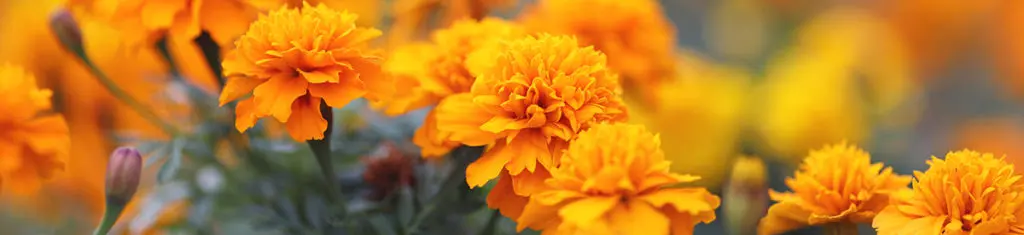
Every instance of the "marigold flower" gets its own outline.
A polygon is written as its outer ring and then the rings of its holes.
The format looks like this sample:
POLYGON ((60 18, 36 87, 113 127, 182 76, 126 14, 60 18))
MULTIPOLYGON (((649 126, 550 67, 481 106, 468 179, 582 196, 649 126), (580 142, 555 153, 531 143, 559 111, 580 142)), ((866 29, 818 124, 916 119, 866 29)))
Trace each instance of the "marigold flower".
POLYGON ((674 59, 675 35, 674 28, 664 14, 656 1, 648 0, 623 1, 619 0, 542 0, 525 12, 522 21, 527 28, 533 31, 572 35, 578 36, 582 44, 592 45, 608 55, 609 66, 623 74, 624 84, 629 89, 638 88, 638 93, 656 87, 663 80, 670 78, 675 66, 674 59))
MULTIPOLYGON (((557 155, 576 134, 597 122, 625 120, 625 107, 619 96, 621 89, 617 81, 617 75, 606 68, 604 55, 590 47, 580 47, 574 38, 566 36, 543 35, 531 36, 507 42, 504 49, 473 54, 470 59, 480 62, 470 66, 470 71, 480 71, 470 92, 453 95, 443 100, 436 109, 438 130, 451 133, 448 139, 472 146, 494 145, 467 168, 467 183, 473 187, 477 187, 498 176, 502 169, 507 169, 513 177, 525 172, 534 173, 539 169, 549 169, 557 164, 557 155)), ((522 191, 527 184, 517 184, 517 193, 522 191)))
POLYGON ((297 141, 323 138, 328 123, 321 115, 322 107, 341 107, 362 96, 375 101, 388 96, 394 91, 393 85, 381 73, 382 58, 378 52, 368 48, 368 41, 381 35, 381 31, 371 28, 362 28, 355 25, 356 15, 343 11, 332 10, 322 5, 312 6, 307 4, 300 9, 281 8, 261 17, 250 25, 248 32, 237 41, 235 50, 226 55, 223 64, 225 75, 230 77, 220 97, 221 106, 251 92, 253 98, 240 100, 236 109, 236 126, 239 131, 244 131, 255 125, 258 118, 270 116, 285 124, 290 135, 297 141))
POLYGON ((392 5, 392 13, 395 17, 389 31, 390 36, 389 42, 394 45, 402 45, 408 40, 414 38, 424 29, 428 29, 428 22, 435 13, 441 17, 440 27, 446 27, 458 21, 465 19, 482 19, 493 9, 505 7, 514 6, 517 0, 395 0, 392 5))
POLYGON ((387 144, 384 146, 387 153, 383 156, 372 156, 363 158, 366 168, 362 176, 365 182, 369 184, 372 188, 372 193, 368 196, 373 200, 382 200, 389 195, 402 186, 414 186, 415 180, 413 165, 413 159, 406 156, 393 144, 387 144))
POLYGON ((0 117, 0 165, 0 189, 9 189, 13 192, 21 194, 33 192, 38 189, 42 180, 50 178, 55 172, 62 171, 68 156, 70 143, 69 130, 64 118, 60 115, 48 114, 52 106, 50 99, 53 91, 46 89, 40 89, 36 83, 36 78, 21 68, 3 63, 0 67, 0 108, 8 112, 0 117))
POLYGON ((703 188, 667 188, 673 184, 697 181, 698 176, 674 174, 669 171, 670 163, 660 149, 661 142, 658 137, 639 125, 605 123, 596 125, 585 131, 571 144, 561 159, 561 165, 551 171, 552 177, 546 181, 546 186, 531 197, 522 214, 517 220, 519 231, 527 227, 541 230, 548 234, 692 234, 694 226, 699 223, 709 223, 715 219, 715 210, 720 204, 720 199, 703 188))
MULTIPOLYGON (((388 102, 385 112, 394 115, 437 104, 444 98, 454 94, 469 92, 476 77, 467 69, 467 56, 484 48, 498 46, 500 41, 526 35, 525 31, 516 24, 496 18, 486 18, 479 21, 468 19, 455 22, 451 27, 433 32, 431 44, 421 43, 404 45, 397 48, 394 53, 384 65, 384 70, 394 78, 399 90, 394 98, 388 102)), ((445 141, 446 135, 436 130, 435 112, 430 112, 423 126, 415 133, 414 142, 421 147, 423 157, 442 156, 459 144, 455 142, 445 141)))
POLYGON ((793 191, 784 193, 770 191, 768 196, 777 203, 769 207, 768 214, 761 220, 757 234, 777 234, 802 227, 821 225, 843 225, 869 222, 888 204, 890 196, 905 188, 910 181, 910 177, 894 174, 891 168, 886 167, 881 163, 871 164, 869 154, 854 146, 842 143, 811 152, 804 160, 794 177, 786 179, 785 183, 793 191))
POLYGON ((992 153, 981 153, 966 149, 961 151, 947 153, 944 160, 934 157, 928 161, 929 169, 924 172, 914 172, 913 190, 906 190, 891 199, 890 205, 876 216, 872 225, 880 235, 899 234, 1024 234, 1024 183, 1020 180, 1021 176, 1014 171, 1014 166, 1004 161, 1003 157, 996 158, 992 153))

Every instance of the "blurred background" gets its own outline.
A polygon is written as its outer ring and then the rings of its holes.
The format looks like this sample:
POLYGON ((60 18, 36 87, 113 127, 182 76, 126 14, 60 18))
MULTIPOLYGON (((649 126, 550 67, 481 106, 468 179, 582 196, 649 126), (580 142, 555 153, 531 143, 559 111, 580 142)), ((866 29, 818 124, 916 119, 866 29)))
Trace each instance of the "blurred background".
MULTIPOLYGON (((1024 36, 1024 1, 904 0, 825 0, 662 0, 661 11, 670 20, 676 47, 671 56, 676 71, 670 82, 657 86, 628 86, 626 92, 634 121, 660 133, 675 171, 702 175, 701 184, 727 200, 714 225, 698 225, 697 234, 740 233, 760 207, 757 203, 730 208, 729 198, 742 198, 752 202, 764 201, 767 195, 726 188, 761 188, 762 179, 775 191, 788 191, 783 182, 809 150, 844 141, 864 147, 874 160, 894 167, 902 175, 926 168, 925 159, 964 148, 1006 155, 1008 160, 1024 167, 1024 36), (763 159, 766 171, 738 158, 763 159)), ((146 145, 146 140, 172 141, 106 93, 81 64, 60 48, 47 26, 50 13, 64 4, 63 0, 0 0, 0 61, 19 64, 34 72, 44 87, 55 90, 55 108, 68 118, 72 137, 72 154, 64 173, 29 194, 7 193, 0 195, 0 234, 77 234, 87 230, 98 220, 103 208, 103 172, 109 152, 118 145, 135 144, 149 151, 152 162, 176 161, 182 153, 146 145)), ((216 230, 171 229, 172 234, 255 234, 259 229, 246 230, 255 219, 226 218, 215 209, 235 196, 251 196, 250 191, 233 192, 225 187, 225 168, 214 167, 199 159, 186 159, 177 173, 157 186, 160 163, 147 168, 144 186, 122 223, 124 234, 165 234, 166 226, 183 228, 214 222, 216 230)), ((190 117, 189 94, 165 75, 167 69, 154 50, 119 51, 117 32, 102 23, 80 20, 88 51, 119 84, 169 117, 190 117)), ((335 118, 343 123, 339 139, 357 147, 344 154, 356 156, 387 155, 379 143, 390 140, 407 153, 416 153, 414 145, 399 141, 418 127, 422 112, 392 119, 357 103, 335 118)), ((185 78, 216 95, 215 79, 198 46, 184 43, 172 47, 185 78)), ((368 25, 377 25, 388 33, 402 13, 395 1, 341 0, 337 5, 360 13, 368 25)), ((536 1, 520 0, 514 6, 495 10, 492 14, 513 19, 536 1)), ((298 145, 285 140, 263 145, 270 152, 296 153, 298 145)), ((282 137, 281 129, 269 127, 264 135, 282 137)), ((230 167, 238 159, 209 159, 230 167)), ((358 178, 364 167, 354 165, 350 178, 358 178)), ((267 185, 273 193, 289 182, 267 185)), ((817 234, 812 228, 792 234, 817 234)), ((862 227, 861 234, 873 234, 868 227, 862 227)), ((301 166, 294 172, 310 172, 301 166)))

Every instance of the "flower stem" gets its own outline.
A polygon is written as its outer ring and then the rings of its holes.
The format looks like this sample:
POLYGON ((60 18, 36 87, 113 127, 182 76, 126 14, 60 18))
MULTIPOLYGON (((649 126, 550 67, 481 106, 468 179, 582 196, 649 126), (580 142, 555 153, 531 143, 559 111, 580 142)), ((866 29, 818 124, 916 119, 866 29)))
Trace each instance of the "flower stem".
POLYGON ((96 235, 106 235, 114 225, 123 211, 127 202, 120 200, 109 198, 107 198, 105 211, 100 223, 96 228, 93 234, 96 235))
POLYGON ((180 134, 180 131, 176 128, 163 120, 154 112, 140 102, 129 95, 114 82, 100 69, 93 62, 83 50, 72 50, 76 56, 77 56, 109 93, 119 100, 127 105, 150 123, 159 127, 166 133, 172 136, 176 136, 180 134))
POLYGON ((307 141, 316 159, 326 183, 329 196, 335 203, 335 204, 340 206, 343 213, 348 212, 338 184, 335 179, 336 178, 330 151, 330 139, 333 127, 333 111, 325 102, 321 102, 320 107, 322 116, 328 123, 327 127, 324 133, 324 138, 320 140, 309 140, 307 141))
POLYGON ((858 229, 857 224, 853 223, 845 222, 840 222, 836 223, 828 224, 824 226, 824 235, 858 235, 858 229))

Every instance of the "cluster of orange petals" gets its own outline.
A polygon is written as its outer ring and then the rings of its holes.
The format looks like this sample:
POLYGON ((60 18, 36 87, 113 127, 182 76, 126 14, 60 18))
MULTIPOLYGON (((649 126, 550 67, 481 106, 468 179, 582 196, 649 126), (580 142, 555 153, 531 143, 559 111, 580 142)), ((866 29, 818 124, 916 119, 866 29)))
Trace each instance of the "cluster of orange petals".
POLYGON ((793 178, 789 178, 784 182, 793 192, 783 193, 771 191, 770 198, 778 203, 770 207, 767 216, 759 223, 758 234, 778 234, 801 227, 839 223, 853 224, 869 222, 888 205, 891 196, 906 188, 910 181, 910 177, 894 174, 891 168, 886 167, 881 163, 871 164, 869 155, 859 148, 843 143, 812 152, 806 157, 793 178))
POLYGON ((357 16, 347 12, 334 10, 321 5, 313 6, 306 4, 300 9, 289 9, 284 7, 261 16, 251 24, 248 31, 235 43, 236 49, 225 56, 223 65, 228 81, 220 97, 221 106, 252 92, 252 97, 240 101, 236 108, 236 127, 241 132, 253 127, 259 118, 269 116, 285 124, 289 134, 297 141, 323 138, 328 125, 321 112, 328 107, 342 107, 361 96, 375 101, 390 96, 394 91, 393 84, 381 72, 382 57, 380 52, 369 48, 369 41, 380 36, 381 30, 357 27, 355 23, 357 16))
POLYGON ((527 196, 543 185, 543 180, 548 178, 548 170, 556 166, 560 153, 579 132, 596 123, 608 121, 623 121, 627 116, 616 74, 606 68, 606 56, 590 47, 581 47, 573 37, 544 34, 508 41, 497 50, 486 50, 470 55, 469 71, 477 75, 470 92, 449 96, 436 107, 437 129, 448 134, 449 140, 472 146, 490 145, 489 149, 466 169, 467 183, 472 187, 478 187, 506 172, 498 186, 503 188, 490 192, 488 202, 503 202, 489 205, 499 208, 512 219, 525 201, 517 196, 527 196), (498 200, 507 196, 509 200, 498 200))
POLYGON ((243 33, 249 23, 256 19, 259 12, 281 6, 282 1, 219 0, 194 1, 190 0, 69 0, 71 7, 77 11, 82 12, 109 23, 120 31, 126 42, 151 43, 163 36, 168 35, 185 39, 191 39, 197 36, 204 30, 210 33, 213 38, 222 44, 229 44, 234 38, 243 33))
POLYGON ((517 220, 519 230, 529 227, 552 234, 692 234, 694 226, 699 223, 709 223, 715 219, 714 211, 720 204, 720 199, 703 188, 670 188, 669 185, 696 181, 700 177, 670 173, 669 168, 671 163, 665 159, 658 136, 646 131, 642 126, 620 123, 608 124, 595 125, 579 134, 562 157, 560 166, 551 171, 552 177, 546 181, 546 186, 531 197, 522 214, 517 220))
POLYGON ((527 9, 521 19, 526 28, 532 31, 571 35, 577 36, 583 45, 591 45, 608 55, 610 67, 622 74, 624 79, 624 86, 645 89, 656 88, 663 80, 670 79, 675 67, 675 30, 671 23, 664 15, 656 0, 546 0, 538 1, 537 5, 527 9))
MULTIPOLYGON (((479 21, 470 19, 466 19, 454 22, 450 27, 436 31, 432 35, 430 43, 414 43, 401 46, 395 49, 384 65, 384 70, 395 79, 397 95, 387 102, 385 112, 391 115, 395 115, 437 104, 444 98, 457 94, 469 92, 476 76, 469 72, 467 59, 469 55, 481 50, 499 46, 502 41, 525 36, 525 31, 516 24, 496 18, 486 18, 479 21)), ((460 144, 447 140, 447 136, 437 130, 435 112, 431 112, 427 116, 424 124, 417 131, 413 140, 421 149, 423 157, 441 157, 460 144)))
POLYGON ((892 198, 891 205, 876 216, 873 224, 879 235, 906 234, 946 234, 950 235, 1015 234, 1024 234, 1024 184, 1021 180, 1022 176, 1016 173, 1013 165, 989 153, 981 153, 968 150, 947 153, 944 160, 934 157, 927 163, 931 166, 924 172, 914 172, 913 191, 905 191, 892 198))
POLYGON ((19 67, 4 64, 0 66, 0 109, 5 110, 5 114, 0 115, 0 161, 0 189, 17 193, 30 193, 38 189, 42 180, 51 178, 54 173, 62 171, 69 155, 70 139, 68 126, 63 116, 49 113, 52 106, 50 99, 53 91, 37 87, 35 77, 19 67))

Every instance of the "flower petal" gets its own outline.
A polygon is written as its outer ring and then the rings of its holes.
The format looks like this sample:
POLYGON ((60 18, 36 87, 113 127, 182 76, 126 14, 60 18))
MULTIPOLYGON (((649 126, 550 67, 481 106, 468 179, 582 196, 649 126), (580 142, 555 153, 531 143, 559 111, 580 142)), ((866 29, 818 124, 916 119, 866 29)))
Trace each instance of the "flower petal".
POLYGON ((515 219, 522 215, 525 207, 529 200, 528 197, 518 195, 513 191, 512 180, 511 176, 504 170, 500 175, 500 176, 494 188, 489 192, 486 200, 489 208, 496 209, 503 215, 509 218, 515 219))
POLYGON ((609 214, 609 220, 611 227, 615 230, 615 234, 630 235, 665 234, 669 234, 670 223, 669 218, 645 202, 638 200, 630 200, 627 206, 620 204, 613 209, 609 214))
POLYGON ((545 181, 551 177, 550 173, 544 167, 540 167, 533 172, 524 171, 517 175, 512 176, 513 187, 516 194, 524 196, 529 196, 547 187, 546 186, 545 181))
POLYGON ((596 196, 592 197, 587 197, 570 203, 559 210, 559 217, 563 219, 565 223, 572 224, 576 226, 584 228, 588 227, 594 222, 605 215, 610 210, 614 208, 619 202, 620 197, 616 196, 596 196))
POLYGON ((361 81, 348 77, 343 77, 336 83, 327 82, 323 83, 314 83, 309 85, 309 91, 312 96, 323 98, 324 101, 330 106, 340 108, 345 106, 354 100, 366 94, 366 91, 361 81))
POLYGON ((802 206, 796 202, 789 200, 783 200, 771 206, 766 216, 759 222, 758 229, 758 234, 780 234, 792 230, 808 226, 808 220, 811 214, 811 212, 807 210, 802 206))
MULTIPOLYGON (((329 123, 323 117, 321 111, 321 99, 316 97, 306 96, 296 100, 292 106, 292 114, 286 123, 286 128, 293 139, 299 142, 303 142, 307 140, 320 140, 324 138, 325 131, 329 123)), ((323 110, 327 112, 331 112, 331 110, 323 110)))
POLYGON ((480 126, 490 120, 493 116, 482 109, 472 102, 472 96, 469 94, 457 94, 444 99, 436 108, 437 112, 437 124, 438 130, 451 133, 450 141, 455 141, 472 146, 480 146, 492 143, 499 137, 493 133, 481 130, 480 126))
POLYGON ((291 114, 292 104, 298 97, 307 93, 307 89, 308 83, 303 79, 297 77, 285 76, 277 76, 258 86, 254 90, 254 98, 257 116, 269 115, 281 122, 286 122, 291 114))
POLYGON ((248 129, 254 126, 258 119, 258 118, 255 114, 255 105, 253 99, 246 99, 239 102, 236 106, 235 113, 236 117, 235 124, 236 129, 240 132, 244 132, 248 129))
POLYGON ((375 101, 380 101, 392 96, 393 96, 396 89, 394 79, 389 76, 384 76, 379 61, 371 61, 367 59, 361 59, 359 60, 354 60, 350 62, 355 70, 355 71, 359 73, 358 79, 365 85, 367 93, 365 98, 375 101))
POLYGON ((421 155, 425 158, 430 158, 441 157, 448 153, 453 149, 459 146, 458 142, 447 141, 449 134, 443 133, 437 129, 436 120, 436 110, 431 110, 426 116, 423 124, 415 131, 413 139, 413 143, 420 147, 421 155))
POLYGON ((232 77, 227 79, 227 81, 219 98, 219 105, 222 106, 234 100, 251 92, 259 85, 267 81, 268 80, 262 79, 258 79, 246 77, 232 77))
POLYGON ((670 205, 677 211, 692 214, 696 214, 708 211, 714 211, 720 204, 720 199, 703 188, 666 188, 640 196, 638 199, 649 203, 655 207, 661 208, 666 205, 670 205))
POLYGON ((466 180, 468 185, 473 188, 482 186, 499 175, 507 162, 514 156, 512 152, 507 150, 504 143, 499 142, 494 146, 483 153, 481 157, 469 165, 466 170, 466 180))

